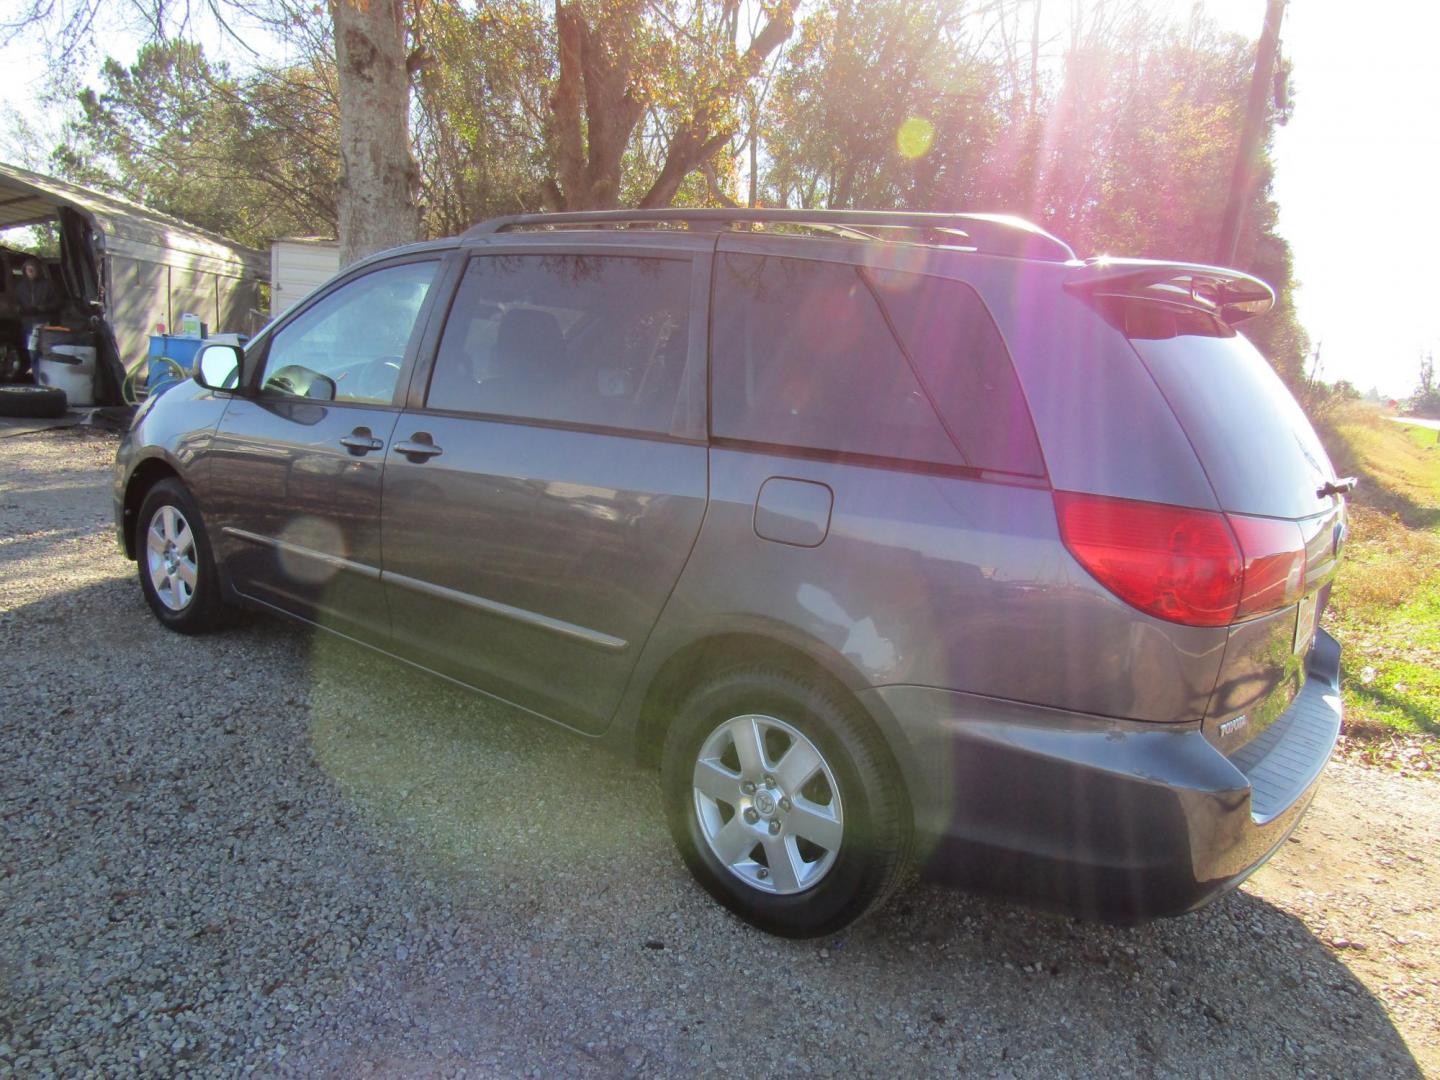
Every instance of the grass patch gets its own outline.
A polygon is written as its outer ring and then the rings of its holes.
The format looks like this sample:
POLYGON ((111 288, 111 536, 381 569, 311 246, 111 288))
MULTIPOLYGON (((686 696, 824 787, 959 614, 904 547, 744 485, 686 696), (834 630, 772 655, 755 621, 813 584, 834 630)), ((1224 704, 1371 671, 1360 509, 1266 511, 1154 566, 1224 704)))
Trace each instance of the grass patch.
POLYGON ((1332 591, 1331 607, 1347 616, 1347 622, 1368 626, 1398 619, 1400 610, 1418 602, 1434 582, 1437 567, 1440 563, 1440 533, 1430 530, 1408 528, 1400 518, 1360 505, 1352 506, 1349 517, 1350 537, 1341 571, 1332 591))
POLYGON ((1318 428, 1339 474, 1362 476, 1362 487, 1357 494, 1356 505, 1397 516, 1409 528, 1434 529, 1440 524, 1440 432, 1388 420, 1370 406, 1352 405, 1328 417, 1318 428))
POLYGON ((1340 475, 1357 474, 1362 480, 1350 507, 1351 537, 1325 620, 1345 648, 1342 690, 1346 708, 1345 735, 1365 748, 1362 755, 1383 764, 1430 769, 1440 751, 1440 449, 1436 432, 1386 421, 1372 409, 1355 406, 1329 419, 1320 430, 1340 475))
POLYGON ((1440 673, 1435 668, 1402 660, 1383 661, 1379 667, 1367 667, 1350 686, 1351 706, 1362 714, 1360 718, 1366 726, 1386 728, 1404 734, 1440 735, 1440 726, 1436 719, 1440 714, 1440 673))

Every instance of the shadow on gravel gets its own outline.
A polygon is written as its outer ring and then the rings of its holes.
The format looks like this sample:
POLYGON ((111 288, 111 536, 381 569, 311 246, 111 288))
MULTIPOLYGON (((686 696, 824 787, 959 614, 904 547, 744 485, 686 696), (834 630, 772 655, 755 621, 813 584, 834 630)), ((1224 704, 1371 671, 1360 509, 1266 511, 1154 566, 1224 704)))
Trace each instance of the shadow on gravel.
POLYGON ((93 535, 95 529, 90 525, 77 525, 70 527, 44 530, 16 539, 10 539, 0 546, 0 567, 32 559, 52 553, 52 549, 57 546, 93 535))
POLYGON ((65 595, 74 619, 54 620, 51 599, 11 611, 1 623, 0 806, 0 1073, 48 1062, 57 1072, 167 1070, 187 1061, 208 1071, 349 1075, 854 1075, 1007 1074, 1420 1075, 1415 1060, 1379 1003, 1303 924, 1280 909, 1241 892, 1185 918, 1125 929, 1088 925, 930 887, 912 887, 859 927, 822 942, 788 942, 759 935, 718 908, 689 880, 664 831, 655 777, 587 742, 356 647, 263 617, 197 640, 168 634, 149 619, 133 581, 108 581, 65 595))
POLYGON ((653 775, 521 713, 324 638, 312 647, 311 732, 320 763, 373 820, 412 839, 510 934, 520 927, 531 954, 572 950, 582 985, 556 989, 595 1001, 595 1027, 605 1028, 607 985, 627 998, 640 994, 669 1031, 667 1061, 717 1066, 717 1047, 726 1043, 737 1068, 787 1031, 798 1034, 811 1066, 848 1061, 862 1070, 928 1061, 948 1069, 972 1057, 975 1068, 1070 1072, 1085 1061, 1124 1071, 1365 1071, 1417 1076, 1421 1072, 1381 1004, 1296 917, 1241 891, 1190 917, 1125 929, 1087 924, 929 886, 914 886, 858 927, 827 941, 798 943, 766 938, 719 910, 692 884, 670 847, 653 775))

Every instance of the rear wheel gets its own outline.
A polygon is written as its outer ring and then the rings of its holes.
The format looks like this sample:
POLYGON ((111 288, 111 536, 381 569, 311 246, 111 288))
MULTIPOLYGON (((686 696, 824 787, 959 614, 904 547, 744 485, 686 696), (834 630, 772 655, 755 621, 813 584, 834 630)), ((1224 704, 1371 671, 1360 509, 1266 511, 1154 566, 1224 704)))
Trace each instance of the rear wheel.
POLYGON ((201 515, 187 489, 176 479, 166 479, 155 484, 143 500, 138 518, 135 548, 143 594, 157 619, 168 628, 186 634, 207 632, 226 623, 229 612, 225 607, 209 542, 201 515))
POLYGON ((669 732, 662 757, 662 783, 669 826, 688 868, 715 898, 758 928, 786 936, 807 937, 836 932, 878 906, 892 892, 908 862, 911 828, 908 806, 893 762, 879 734, 843 693, 816 679, 758 666, 724 673, 689 696, 669 732))

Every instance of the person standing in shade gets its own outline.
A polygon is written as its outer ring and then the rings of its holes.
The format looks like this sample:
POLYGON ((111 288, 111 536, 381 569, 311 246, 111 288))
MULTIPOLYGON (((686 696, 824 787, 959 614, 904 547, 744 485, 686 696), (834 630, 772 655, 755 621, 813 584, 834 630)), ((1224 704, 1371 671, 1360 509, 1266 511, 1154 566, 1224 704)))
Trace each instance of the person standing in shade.
POLYGON ((59 298, 55 287, 45 276, 40 261, 31 256, 23 262, 23 277, 16 287, 16 294, 21 320, 22 341, 21 345, 22 363, 27 365, 33 379, 36 371, 38 356, 30 354, 30 337, 35 327, 46 325, 59 311, 59 298))

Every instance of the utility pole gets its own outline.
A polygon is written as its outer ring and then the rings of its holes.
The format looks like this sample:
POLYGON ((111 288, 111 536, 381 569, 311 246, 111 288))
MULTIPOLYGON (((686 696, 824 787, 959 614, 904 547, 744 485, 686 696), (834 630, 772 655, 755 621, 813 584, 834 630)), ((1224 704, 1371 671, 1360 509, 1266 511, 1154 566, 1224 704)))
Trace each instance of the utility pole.
POLYGON ((1258 47, 1243 129, 1227 200, 1215 260, 1218 265, 1227 266, 1234 262, 1244 210, 1252 194, 1268 102, 1267 97, 1272 91, 1272 82, 1281 23, 1286 0, 1267 0, 1266 15, 1258 47))

